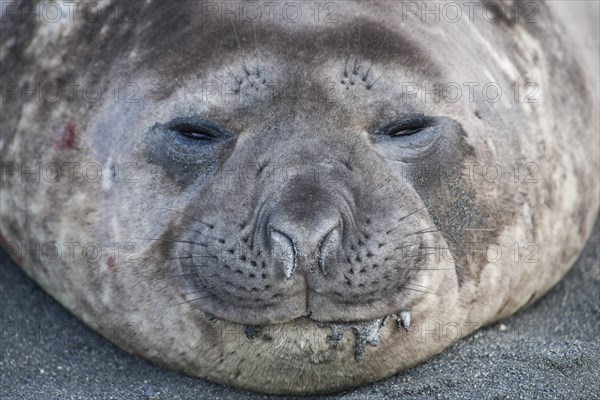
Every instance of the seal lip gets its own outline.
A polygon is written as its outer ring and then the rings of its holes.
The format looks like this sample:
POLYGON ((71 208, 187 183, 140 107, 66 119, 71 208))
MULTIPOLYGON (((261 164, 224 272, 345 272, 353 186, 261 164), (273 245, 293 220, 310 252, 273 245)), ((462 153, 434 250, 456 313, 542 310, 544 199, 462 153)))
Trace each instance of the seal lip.
MULTIPOLYGON (((210 299, 204 297, 205 302, 196 305, 198 310, 215 318, 229 323, 259 325, 278 325, 290 323, 305 318, 317 323, 327 324, 332 323, 358 323, 382 319, 396 314, 401 311, 409 310, 420 300, 420 296, 398 296, 386 301, 382 300, 357 304, 339 303, 333 303, 329 296, 308 290, 308 304, 306 292, 300 291, 288 297, 277 305, 276 309, 272 309, 273 313, 266 319, 263 308, 259 308, 235 306, 223 302, 223 300, 211 293, 210 299)), ((199 282, 205 287, 205 283, 199 282)))
POLYGON ((264 308, 260 307, 255 308, 251 307, 245 307, 224 302, 218 295, 212 292, 206 282, 199 280, 198 282, 201 287, 207 290, 208 296, 203 297, 202 304, 197 303, 193 306, 199 310, 216 318, 230 323, 262 325, 266 325, 286 323, 300 317, 305 317, 310 314, 305 307, 305 292, 301 290, 290 294, 284 299, 278 302, 269 318, 265 318, 264 312, 264 308))
POLYGON ((402 310, 410 309, 416 303, 420 301, 422 296, 418 295, 408 295, 405 293, 397 293, 388 298, 382 298, 371 301, 363 302, 355 304, 333 302, 330 296, 310 290, 309 293, 309 308, 310 318, 323 323, 369 321, 386 317, 402 310))
POLYGON ((308 313, 285 320, 272 321, 261 323, 257 323, 242 321, 234 321, 219 316, 209 311, 202 311, 207 319, 211 321, 218 320, 228 323, 257 326, 274 326, 298 323, 301 322, 307 322, 315 324, 320 327, 324 327, 328 325, 337 324, 355 324, 366 323, 378 320, 385 320, 402 314, 405 320, 410 317, 406 315, 412 313, 412 304, 405 307, 399 307, 392 311, 367 318, 341 319, 340 318, 326 319, 321 320, 313 317, 312 313, 308 313))

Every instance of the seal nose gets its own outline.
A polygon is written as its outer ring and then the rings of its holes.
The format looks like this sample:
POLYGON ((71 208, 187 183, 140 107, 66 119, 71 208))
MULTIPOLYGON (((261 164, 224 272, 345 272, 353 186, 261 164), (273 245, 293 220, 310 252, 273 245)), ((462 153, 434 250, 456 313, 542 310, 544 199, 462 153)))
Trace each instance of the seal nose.
POLYGON ((282 216, 272 216, 269 226, 270 235, 269 239, 273 260, 280 264, 286 278, 290 279, 299 267, 306 266, 310 272, 315 272, 317 268, 326 276, 326 263, 335 258, 341 241, 341 219, 337 211, 332 210, 327 213, 319 213, 294 221, 282 216))

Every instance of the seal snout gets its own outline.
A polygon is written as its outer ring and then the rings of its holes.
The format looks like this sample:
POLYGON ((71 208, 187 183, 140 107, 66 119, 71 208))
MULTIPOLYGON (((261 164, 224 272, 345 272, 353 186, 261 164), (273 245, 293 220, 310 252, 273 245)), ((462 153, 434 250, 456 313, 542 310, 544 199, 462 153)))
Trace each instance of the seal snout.
POLYGON ((278 191, 268 200, 268 206, 263 208, 265 217, 259 219, 264 224, 262 229, 257 230, 260 235, 264 234, 262 241, 270 254, 270 260, 286 280, 304 279, 318 271, 324 276, 326 275, 326 265, 337 258, 339 249, 342 245, 342 230, 344 225, 342 217, 345 208, 349 208, 336 192, 316 182, 304 174, 300 174, 278 191))
POLYGON ((338 213, 334 211, 326 211, 326 215, 322 212, 314 213, 312 217, 308 216, 302 221, 294 222, 281 215, 272 218, 268 229, 269 233, 268 239, 272 260, 279 265, 286 279, 290 279, 297 271, 299 266, 304 270, 314 273, 317 269, 326 277, 326 264, 331 260, 335 259, 341 239, 341 229, 342 223, 338 213))

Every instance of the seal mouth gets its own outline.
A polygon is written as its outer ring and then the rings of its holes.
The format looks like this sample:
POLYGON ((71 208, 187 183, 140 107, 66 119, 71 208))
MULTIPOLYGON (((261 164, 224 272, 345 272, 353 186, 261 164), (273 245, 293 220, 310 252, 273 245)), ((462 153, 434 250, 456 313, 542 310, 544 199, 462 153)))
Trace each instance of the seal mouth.
MULTIPOLYGON (((377 347, 381 341, 380 336, 382 328, 393 320, 396 320, 396 330, 404 329, 407 333, 411 322, 411 311, 399 311, 379 318, 368 320, 344 322, 323 322, 304 317, 296 318, 296 320, 301 319, 307 319, 311 321, 320 329, 329 329, 330 333, 327 337, 326 341, 339 342, 346 331, 353 331, 355 338, 354 358, 357 363, 363 359, 367 345, 373 347, 377 347)), ((252 340, 256 339, 262 332, 266 325, 245 325, 244 332, 247 339, 252 340)), ((206 319, 210 321, 221 320, 211 314, 205 313, 206 319)))

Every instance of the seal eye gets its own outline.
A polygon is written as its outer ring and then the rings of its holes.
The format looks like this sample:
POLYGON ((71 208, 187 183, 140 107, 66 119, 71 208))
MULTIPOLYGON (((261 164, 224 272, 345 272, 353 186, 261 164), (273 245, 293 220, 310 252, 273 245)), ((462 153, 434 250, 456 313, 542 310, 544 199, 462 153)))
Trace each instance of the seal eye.
POLYGON ((194 140, 203 141, 211 141, 218 140, 220 133, 217 128, 208 124, 199 123, 181 122, 176 122, 169 127, 169 129, 181 135, 194 140))
POLYGON ((391 137, 406 136, 414 134, 419 132, 426 127, 418 126, 420 127, 401 127, 392 131, 386 134, 391 137))
POLYGON ((384 134, 392 138, 396 138, 410 136, 418 133, 431 126, 433 123, 432 119, 421 114, 417 114, 402 118, 392 122, 380 129, 379 133, 384 134))
POLYGON ((438 144, 446 136, 449 131, 450 125, 441 117, 428 116, 421 114, 408 114, 389 122, 385 123, 374 129, 373 133, 370 137, 370 140, 375 149, 384 157, 392 161, 411 162, 426 157, 438 148, 438 144))

